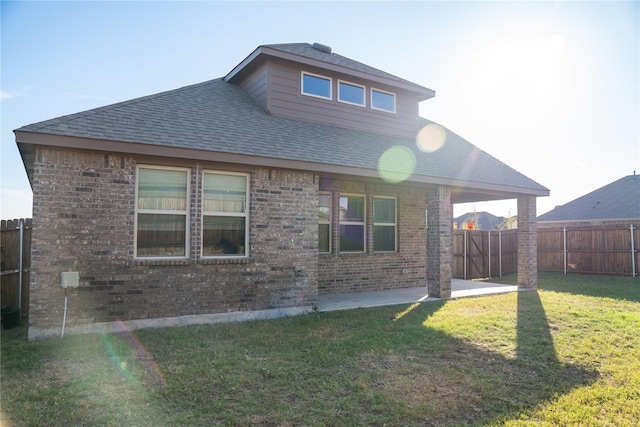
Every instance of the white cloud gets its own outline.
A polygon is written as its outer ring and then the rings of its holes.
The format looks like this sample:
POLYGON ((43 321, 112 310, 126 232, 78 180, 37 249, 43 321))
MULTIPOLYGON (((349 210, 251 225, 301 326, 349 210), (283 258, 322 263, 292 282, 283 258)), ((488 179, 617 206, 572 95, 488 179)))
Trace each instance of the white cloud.
POLYGON ((0 219, 7 220, 11 219, 28 218, 32 217, 32 200, 33 198, 31 190, 0 189, 0 219))
POLYGON ((23 94, 18 92, 6 91, 0 91, 0 99, 4 100, 23 96, 23 94))

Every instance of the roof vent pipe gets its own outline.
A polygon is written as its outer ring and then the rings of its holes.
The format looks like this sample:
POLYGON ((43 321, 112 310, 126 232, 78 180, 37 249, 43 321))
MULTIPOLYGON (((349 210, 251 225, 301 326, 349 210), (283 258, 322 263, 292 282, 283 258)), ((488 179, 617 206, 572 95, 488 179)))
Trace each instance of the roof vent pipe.
POLYGON ((329 46, 318 43, 313 43, 312 47, 315 49, 325 53, 331 54, 332 52, 332 48, 329 46))

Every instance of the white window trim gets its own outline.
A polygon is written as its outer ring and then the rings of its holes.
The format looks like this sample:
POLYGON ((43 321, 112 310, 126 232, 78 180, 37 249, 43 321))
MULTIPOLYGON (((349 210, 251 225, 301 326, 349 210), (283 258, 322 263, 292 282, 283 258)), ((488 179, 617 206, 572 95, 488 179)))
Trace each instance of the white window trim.
POLYGON ((190 255, 190 213, 189 209, 190 205, 191 185, 191 169, 185 168, 167 166, 147 165, 136 165, 136 172, 135 194, 134 247, 134 259, 147 260, 165 260, 188 259, 190 255), (138 256, 137 240, 138 222, 138 214, 185 214, 185 256, 162 257, 138 256), (138 207, 139 169, 175 170, 174 171, 187 171, 186 202, 186 207, 185 211, 166 210, 140 209, 138 207))
POLYGON ((351 82, 339 79, 338 82, 337 86, 338 90, 338 96, 337 98, 338 102, 344 103, 346 104, 364 107, 366 106, 366 87, 363 85, 358 84, 351 82), (352 86, 362 88, 363 92, 363 104, 348 101, 344 100, 341 99, 340 86, 341 83, 352 86))
POLYGON ((381 111, 389 113, 396 113, 396 93, 379 89, 371 87, 370 91, 371 107, 372 110, 381 111), (393 97, 393 110, 386 110, 388 109, 374 107, 373 102, 373 91, 377 92, 392 95, 393 97))
POLYGON ((214 170, 203 170, 201 182, 201 204, 202 208, 200 220, 201 237, 200 238, 200 250, 201 258, 206 260, 213 259, 244 259, 249 258, 249 234, 250 230, 249 223, 249 210, 250 195, 249 191, 250 183, 250 173, 245 173, 214 170), (245 250, 244 255, 204 255, 204 217, 207 216, 245 217, 245 239, 244 246, 245 250), (207 173, 226 175, 244 176, 246 178, 245 197, 245 213, 231 212, 204 211, 204 193, 205 189, 204 182, 204 175, 207 173))
MULTIPOLYGON (((361 254, 367 252, 367 197, 365 194, 349 193, 340 193, 338 200, 341 197, 362 197, 364 200, 364 210, 363 215, 364 217, 362 222, 348 221, 343 221, 338 217, 338 226, 347 225, 362 225, 363 229, 363 251, 343 251, 339 245, 339 252, 346 254, 361 254)), ((340 204, 338 201, 338 210, 340 209, 340 204)), ((342 238, 341 234, 339 238, 342 238)))
POLYGON ((300 86, 301 88, 301 94, 307 96, 328 100, 333 100, 333 79, 330 77, 322 75, 304 71, 302 71, 301 74, 300 86), (311 76, 327 80, 329 81, 329 96, 327 97, 310 93, 304 92, 304 76, 306 75, 311 76))
POLYGON ((328 254, 332 253, 333 243, 333 229, 332 231, 333 225, 333 197, 331 192, 320 191, 317 195, 325 195, 329 196, 329 218, 326 222, 318 220, 318 225, 325 224, 329 226, 329 237, 328 235, 329 243, 329 247, 327 252, 322 251, 318 250, 318 254, 328 254))
MULTIPOLYGON (((374 253, 397 253, 398 251, 398 202, 396 197, 386 196, 373 196, 372 207, 375 205, 375 199, 390 199, 394 200, 394 218, 395 220, 393 224, 387 223, 381 223, 375 222, 375 213, 374 211, 373 223, 373 227, 380 226, 394 227, 394 249, 391 251, 374 251, 374 253)), ((375 241, 374 243, 374 249, 375 247, 375 241)))

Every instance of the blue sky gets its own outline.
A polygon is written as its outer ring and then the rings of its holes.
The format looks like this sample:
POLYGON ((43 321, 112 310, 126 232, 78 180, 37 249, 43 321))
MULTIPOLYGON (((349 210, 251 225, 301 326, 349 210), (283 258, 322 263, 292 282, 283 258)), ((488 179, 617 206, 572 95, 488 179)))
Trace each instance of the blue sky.
MULTIPOLYGON (((421 104, 421 114, 451 129, 480 148, 550 189, 552 196, 537 199, 539 214, 636 171, 640 174, 640 2, 614 2, 243 2, 1 2, 1 218, 31 217, 31 191, 15 143, 13 130, 28 124, 224 76, 260 44, 316 41, 331 46, 333 51, 435 90, 436 97, 421 104)), ((455 205, 455 215, 476 209, 499 215, 516 214, 515 201, 455 205)))

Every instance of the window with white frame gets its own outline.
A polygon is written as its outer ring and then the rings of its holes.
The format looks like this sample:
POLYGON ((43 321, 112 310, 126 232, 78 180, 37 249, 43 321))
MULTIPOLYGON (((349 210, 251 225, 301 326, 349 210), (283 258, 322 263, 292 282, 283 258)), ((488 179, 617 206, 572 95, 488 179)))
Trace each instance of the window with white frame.
POLYGON ((202 257, 242 257, 247 256, 248 236, 247 200, 249 179, 247 174, 207 171, 203 173, 202 202, 202 257))
POLYGON ((188 200, 190 171, 186 169, 150 166, 139 166, 137 170, 135 256, 139 258, 184 258, 188 256, 188 200))
POLYGON ((338 80, 338 101, 345 103, 361 106, 365 106, 365 87, 360 85, 338 80))
POLYGON ((331 252, 331 194, 322 193, 318 195, 318 252, 323 253, 327 253, 331 252))
POLYGON ((395 100, 395 95, 394 93, 371 88, 371 108, 377 110, 385 111, 395 113, 396 109, 395 100))
POLYGON ((340 239, 340 252, 365 252, 365 239, 366 235, 365 228, 365 196, 359 195, 341 195, 339 199, 340 221, 339 219, 340 239))
POLYGON ((373 202, 373 230, 374 252, 396 252, 397 248, 397 225, 396 202, 396 198, 378 197, 374 197, 373 202))
POLYGON ((302 82, 301 92, 306 95, 327 99, 332 99, 332 90, 331 86, 332 80, 331 78, 315 74, 304 72, 302 72, 302 82))

